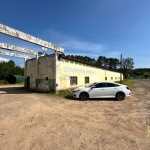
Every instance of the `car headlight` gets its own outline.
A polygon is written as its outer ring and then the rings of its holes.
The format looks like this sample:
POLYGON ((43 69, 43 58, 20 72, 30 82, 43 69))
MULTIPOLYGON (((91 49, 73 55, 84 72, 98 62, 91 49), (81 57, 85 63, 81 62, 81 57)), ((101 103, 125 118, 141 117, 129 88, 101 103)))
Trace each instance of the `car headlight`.
POLYGON ((75 92, 79 92, 79 90, 74 90, 76 91, 72 91, 75 92))

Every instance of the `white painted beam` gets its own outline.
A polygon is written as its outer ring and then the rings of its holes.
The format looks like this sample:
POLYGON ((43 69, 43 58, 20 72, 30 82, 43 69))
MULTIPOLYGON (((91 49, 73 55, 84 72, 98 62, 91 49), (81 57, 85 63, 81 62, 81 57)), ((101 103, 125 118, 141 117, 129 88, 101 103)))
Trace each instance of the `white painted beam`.
POLYGON ((22 58, 27 59, 31 59, 32 57, 25 55, 14 53, 6 52, 0 49, 0 55, 5 55, 9 56, 22 58))
POLYGON ((34 55, 38 55, 38 51, 36 51, 24 48, 12 45, 0 42, 0 48, 13 51, 17 51, 20 52, 34 55))
POLYGON ((50 49, 61 52, 64 52, 64 49, 61 47, 55 45, 51 43, 40 39, 25 33, 18 30, 12 28, 8 26, 1 24, 0 25, 0 33, 2 33, 16 38, 26 41, 42 46, 42 47, 50 49))

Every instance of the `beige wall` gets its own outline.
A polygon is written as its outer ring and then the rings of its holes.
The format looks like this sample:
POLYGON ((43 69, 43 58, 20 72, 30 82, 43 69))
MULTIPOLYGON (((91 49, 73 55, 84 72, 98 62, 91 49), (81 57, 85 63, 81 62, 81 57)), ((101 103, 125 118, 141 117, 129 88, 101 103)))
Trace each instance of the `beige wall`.
POLYGON ((60 90, 64 89, 77 87, 80 86, 85 86, 85 77, 89 77, 89 81, 90 83, 102 81, 105 81, 105 76, 107 77, 107 81, 113 82, 116 81, 120 80, 120 73, 112 71, 106 70, 99 68, 91 66, 77 62, 76 62, 62 58, 60 60, 60 79, 60 90), (70 76, 77 76, 77 85, 73 86, 70 85, 70 76), (110 78, 112 77, 113 79, 110 78))
POLYGON ((89 84, 95 82, 104 81, 105 81, 105 76, 107 77, 107 81, 111 81, 112 82, 120 80, 120 73, 112 71, 106 70, 92 66, 66 59, 63 58, 57 59, 57 55, 53 54, 51 55, 39 57, 37 65, 38 65, 38 70, 36 70, 36 59, 27 60, 26 65, 26 76, 30 76, 30 88, 36 89, 40 89, 42 91, 49 91, 50 88, 57 90, 57 91, 66 89, 71 88, 76 88, 74 87, 89 85, 85 83, 85 77, 89 77, 89 84), (77 85, 74 86, 70 85, 70 77, 72 76, 77 76, 77 85), (46 80, 46 77, 48 77, 48 80, 46 80))

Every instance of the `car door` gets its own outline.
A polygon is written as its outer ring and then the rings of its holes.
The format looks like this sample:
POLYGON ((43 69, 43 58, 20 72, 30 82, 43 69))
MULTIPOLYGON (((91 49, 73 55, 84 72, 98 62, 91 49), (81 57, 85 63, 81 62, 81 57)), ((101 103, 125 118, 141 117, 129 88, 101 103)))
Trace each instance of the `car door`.
POLYGON ((115 96, 118 90, 119 85, 118 85, 114 83, 106 83, 105 92, 105 97, 111 97, 115 98, 115 96))
POLYGON ((91 87, 91 89, 89 93, 90 94, 90 98, 100 98, 105 97, 105 83, 98 83, 93 86, 95 87, 91 87))

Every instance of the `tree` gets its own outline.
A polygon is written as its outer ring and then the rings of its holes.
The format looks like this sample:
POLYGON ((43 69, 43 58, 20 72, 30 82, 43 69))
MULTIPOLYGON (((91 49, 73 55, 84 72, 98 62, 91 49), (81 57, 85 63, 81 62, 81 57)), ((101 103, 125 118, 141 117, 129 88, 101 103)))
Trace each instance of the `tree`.
POLYGON ((134 63, 133 58, 129 57, 128 58, 124 58, 122 59, 121 70, 122 74, 123 72, 124 78, 127 78, 129 74, 129 73, 134 67, 134 63))
POLYGON ((24 75, 24 68, 19 67, 21 66, 16 66, 14 61, 11 60, 7 62, 0 62, 0 80, 3 80, 6 76, 11 74, 14 75, 24 75))
POLYGON ((96 62, 97 65, 105 67, 108 67, 108 59, 104 56, 99 56, 99 57, 96 62))
POLYGON ((145 80, 146 79, 150 77, 150 72, 144 72, 143 77, 144 75, 145 80))
POLYGON ((116 70, 119 66, 119 60, 115 58, 108 58, 108 68, 111 69, 116 70))
POLYGON ((83 61, 88 63, 95 64, 96 62, 97 61, 93 58, 89 58, 91 57, 86 56, 74 55, 76 56, 72 55, 66 55, 72 58, 74 58, 78 60, 83 61))
POLYGON ((99 56, 99 57, 96 62, 97 65, 105 67, 111 69, 116 70, 119 66, 119 60, 115 58, 107 58, 104 56, 99 56))

